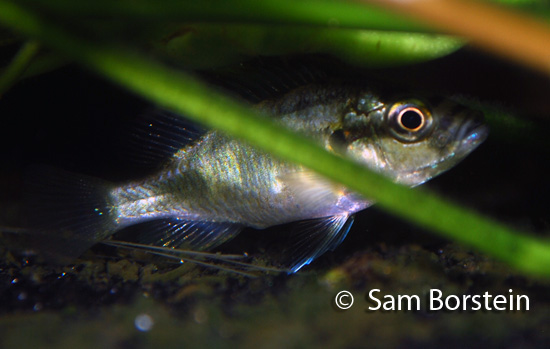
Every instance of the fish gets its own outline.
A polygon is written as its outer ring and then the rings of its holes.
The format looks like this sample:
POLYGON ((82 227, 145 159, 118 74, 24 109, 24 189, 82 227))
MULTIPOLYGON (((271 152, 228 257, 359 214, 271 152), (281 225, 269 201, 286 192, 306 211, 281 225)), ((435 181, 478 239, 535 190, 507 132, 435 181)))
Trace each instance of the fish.
MULTIPOLYGON (((33 229, 44 232, 39 248, 70 256, 78 256, 95 244, 108 239, 118 231, 131 226, 141 225, 145 227, 135 239, 142 244, 172 248, 184 248, 194 251, 208 251, 235 237, 245 228, 261 229, 293 222, 301 222, 293 235, 285 268, 290 273, 295 273, 329 250, 333 250, 345 239, 356 213, 374 204, 373 200, 358 194, 337 183, 326 179, 304 166, 282 160, 264 151, 216 130, 201 130, 179 116, 168 113, 156 113, 138 124, 134 132, 135 138, 141 145, 139 157, 164 161, 156 172, 139 180, 115 183, 52 169, 40 172, 32 202, 33 229)), ((444 98, 382 93, 362 84, 323 83, 296 87, 276 98, 265 99, 251 106, 259 113, 315 141, 326 150, 351 159, 403 185, 415 187, 455 166, 486 139, 488 132, 481 113, 444 98)))

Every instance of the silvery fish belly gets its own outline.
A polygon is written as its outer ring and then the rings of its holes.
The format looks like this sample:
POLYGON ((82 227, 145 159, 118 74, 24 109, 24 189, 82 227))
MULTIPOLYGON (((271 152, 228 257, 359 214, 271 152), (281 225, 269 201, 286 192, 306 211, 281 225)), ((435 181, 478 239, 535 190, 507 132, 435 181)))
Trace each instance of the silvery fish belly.
MULTIPOLYGON (((271 155, 216 131, 196 132, 179 117, 161 113, 141 123, 134 132, 146 148, 142 155, 166 157, 164 164, 157 174, 139 181, 117 185, 94 179, 57 174, 46 197, 57 197, 52 203, 42 200, 49 211, 57 211, 48 215, 48 231, 61 231, 71 243, 70 252, 76 255, 125 227, 150 221, 147 232, 138 239, 143 243, 168 247, 182 247, 198 250, 210 249, 234 237, 245 227, 263 228, 295 221, 307 221, 295 235, 296 245, 286 266, 290 272, 295 272, 328 250, 332 250, 343 241, 352 222, 354 213, 372 205, 372 201, 325 179, 304 167, 279 160, 271 155)), ((419 185, 457 164, 486 138, 487 128, 481 124, 481 114, 444 99, 397 98, 384 96, 358 86, 330 85, 309 85, 298 88, 275 100, 266 100, 254 106, 259 112, 312 139, 331 152, 348 157, 400 183, 410 186, 419 185)))

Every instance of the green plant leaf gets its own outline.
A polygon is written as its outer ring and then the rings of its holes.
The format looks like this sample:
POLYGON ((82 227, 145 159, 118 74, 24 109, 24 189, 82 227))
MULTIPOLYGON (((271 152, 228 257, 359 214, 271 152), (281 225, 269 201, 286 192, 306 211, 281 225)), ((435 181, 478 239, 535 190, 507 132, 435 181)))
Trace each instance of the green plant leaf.
POLYGON ((402 16, 393 14, 374 6, 369 7, 351 2, 328 0, 289 0, 267 1, 243 0, 206 0, 198 2, 193 1, 163 0, 150 1, 146 0, 123 0, 115 1, 101 0, 80 2, 68 0, 20 0, 29 8, 41 12, 54 13, 70 18, 111 20, 148 21, 170 20, 175 21, 230 22, 274 24, 292 24, 325 26, 330 25, 335 26, 384 30, 400 30, 404 31, 427 30, 423 26, 402 16))
POLYGON ((185 67, 203 69, 240 62, 244 59, 261 55, 281 55, 319 53, 331 55, 356 66, 380 67, 415 63, 440 57, 453 52, 463 46, 463 40, 443 35, 336 28, 326 28, 295 26, 276 26, 241 24, 187 24, 179 27, 173 32, 166 35, 166 39, 154 41, 156 49, 163 54, 168 54, 171 58, 185 67))
POLYGON ((283 128, 269 119, 257 115, 247 107, 213 90, 187 75, 146 58, 138 53, 84 39, 67 32, 63 28, 20 5, 7 0, 0 0, 0 22, 10 28, 53 47, 103 75, 161 106, 183 114, 209 127, 217 128, 242 139, 285 159, 301 163, 336 181, 368 197, 375 199, 384 209, 452 239, 471 245, 507 262, 526 273, 550 277, 550 244, 517 231, 497 222, 483 217, 469 210, 448 202, 433 194, 421 189, 411 190, 396 184, 354 162, 328 152, 313 142, 283 128))

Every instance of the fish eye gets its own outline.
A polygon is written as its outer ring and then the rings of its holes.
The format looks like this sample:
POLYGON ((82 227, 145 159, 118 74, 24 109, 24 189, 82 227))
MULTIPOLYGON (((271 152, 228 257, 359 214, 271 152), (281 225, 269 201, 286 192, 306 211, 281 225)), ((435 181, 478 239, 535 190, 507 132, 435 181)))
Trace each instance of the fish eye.
POLYGON ((407 107, 400 112, 397 118, 397 121, 402 128, 408 131, 412 132, 417 131, 422 128, 425 122, 425 118, 422 112, 418 108, 412 107, 407 107))
POLYGON ((428 108, 421 102, 417 100, 407 100, 395 103, 394 103, 389 110, 387 116, 387 120, 390 132, 397 139, 404 142, 415 142, 421 140, 428 134, 432 127, 432 116, 428 108))

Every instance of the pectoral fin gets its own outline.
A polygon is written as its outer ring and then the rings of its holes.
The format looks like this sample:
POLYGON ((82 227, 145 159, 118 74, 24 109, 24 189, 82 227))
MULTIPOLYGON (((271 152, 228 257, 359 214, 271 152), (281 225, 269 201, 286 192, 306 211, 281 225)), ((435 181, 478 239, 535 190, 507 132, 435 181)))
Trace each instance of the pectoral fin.
POLYGON ((336 202, 343 193, 344 187, 327 179, 312 171, 305 170, 281 175, 280 179, 300 203, 307 206, 306 210, 314 212, 322 209, 327 203, 336 202))

